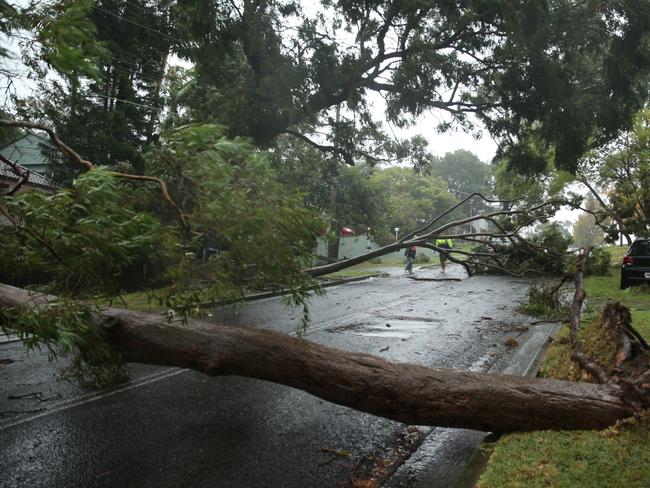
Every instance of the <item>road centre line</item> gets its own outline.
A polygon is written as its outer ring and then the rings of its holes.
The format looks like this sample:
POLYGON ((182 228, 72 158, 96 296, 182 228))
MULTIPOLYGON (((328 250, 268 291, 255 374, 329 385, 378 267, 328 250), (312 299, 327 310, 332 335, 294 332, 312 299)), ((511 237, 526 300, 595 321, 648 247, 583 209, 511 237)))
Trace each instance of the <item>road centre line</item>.
POLYGON ((81 405, 112 396, 119 393, 155 382, 164 379, 189 371, 188 369, 168 368, 164 370, 144 377, 111 390, 105 393, 90 393, 74 399, 65 401, 58 404, 54 407, 34 415, 20 419, 16 421, 4 424, 0 424, 0 431, 8 429, 46 416, 55 413, 81 405))

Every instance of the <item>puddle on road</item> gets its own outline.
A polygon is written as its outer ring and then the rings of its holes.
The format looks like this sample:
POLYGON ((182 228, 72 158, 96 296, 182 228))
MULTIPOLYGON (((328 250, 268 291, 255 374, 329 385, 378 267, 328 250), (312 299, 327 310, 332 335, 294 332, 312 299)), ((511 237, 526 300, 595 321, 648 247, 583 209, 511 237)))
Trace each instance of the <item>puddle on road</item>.
POLYGON ((433 322, 442 323, 444 319, 429 317, 431 316, 415 316, 399 315, 381 314, 377 314, 377 316, 387 320, 389 324, 391 320, 396 321, 411 321, 432 323, 433 322))
POLYGON ((421 319, 415 320, 400 320, 393 317, 379 322, 357 322, 327 329, 329 333, 345 333, 367 337, 400 338, 406 339, 416 334, 424 332, 435 326, 430 323, 438 320, 427 319, 427 322, 423 323, 421 319))

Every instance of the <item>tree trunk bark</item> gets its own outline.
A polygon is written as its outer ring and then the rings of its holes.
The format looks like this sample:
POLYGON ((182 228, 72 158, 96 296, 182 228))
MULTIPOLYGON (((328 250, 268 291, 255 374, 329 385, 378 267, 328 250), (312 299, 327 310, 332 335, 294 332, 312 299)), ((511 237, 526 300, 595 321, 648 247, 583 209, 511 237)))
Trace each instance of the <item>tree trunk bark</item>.
MULTIPOLYGON (((468 428, 486 431, 506 432, 552 429, 601 429, 633 414, 633 409, 625 400, 624 391, 617 385, 603 385, 429 368, 413 364, 393 363, 371 355, 342 351, 271 331, 252 328, 215 325, 193 320, 182 326, 171 325, 164 317, 126 310, 108 308, 95 316, 95 325, 105 329, 114 348, 126 361, 194 369, 211 376, 224 375, 237 375, 270 381, 303 390, 328 401, 408 424, 468 428)), ((7 285, 0 285, 0 306, 39 308, 49 298, 35 296, 28 291, 7 285)))

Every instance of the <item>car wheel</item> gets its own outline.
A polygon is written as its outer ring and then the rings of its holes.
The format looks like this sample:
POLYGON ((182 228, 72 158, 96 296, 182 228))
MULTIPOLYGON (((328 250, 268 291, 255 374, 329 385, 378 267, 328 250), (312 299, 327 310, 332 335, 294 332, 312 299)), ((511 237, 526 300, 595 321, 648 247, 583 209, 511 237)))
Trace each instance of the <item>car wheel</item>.
POLYGON ((629 279, 621 275, 620 284, 620 289, 626 289, 630 286, 630 282, 629 279))

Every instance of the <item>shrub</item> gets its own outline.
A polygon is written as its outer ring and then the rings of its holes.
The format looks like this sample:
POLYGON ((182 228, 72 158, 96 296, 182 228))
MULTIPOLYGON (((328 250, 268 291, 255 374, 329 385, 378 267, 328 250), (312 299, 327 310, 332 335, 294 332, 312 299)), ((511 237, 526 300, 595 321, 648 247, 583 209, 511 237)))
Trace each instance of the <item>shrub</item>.
POLYGON ((610 273, 611 253, 607 249, 600 247, 593 249, 588 259, 586 271, 586 275, 608 276, 610 273))
POLYGON ((520 311, 529 315, 546 318, 557 318, 563 315, 565 311, 559 300, 557 292, 553 293, 551 288, 547 286, 532 286, 529 291, 528 300, 520 306, 520 311))

